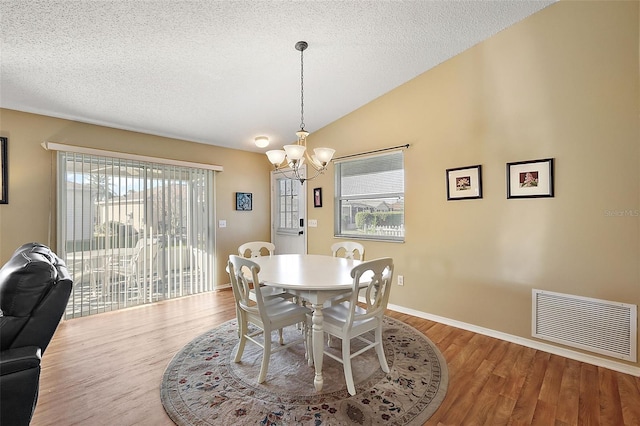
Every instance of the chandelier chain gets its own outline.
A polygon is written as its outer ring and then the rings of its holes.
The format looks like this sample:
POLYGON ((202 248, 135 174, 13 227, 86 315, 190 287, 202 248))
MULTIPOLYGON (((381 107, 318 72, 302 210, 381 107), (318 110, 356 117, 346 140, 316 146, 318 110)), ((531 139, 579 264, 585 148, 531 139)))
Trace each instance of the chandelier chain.
POLYGON ((301 130, 304 130, 304 76, 304 66, 303 55, 304 49, 300 49, 301 57, 301 122, 300 126, 301 130))

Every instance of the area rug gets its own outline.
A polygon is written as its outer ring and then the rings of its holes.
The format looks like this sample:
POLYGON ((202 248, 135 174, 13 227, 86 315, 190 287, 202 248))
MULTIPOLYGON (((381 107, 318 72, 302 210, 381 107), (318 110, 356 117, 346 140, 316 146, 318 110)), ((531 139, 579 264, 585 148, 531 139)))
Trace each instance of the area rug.
MULTIPOLYGON (((234 424, 283 425, 421 425, 434 413, 444 398, 448 382, 447 366, 442 354, 429 339, 412 327, 389 317, 385 317, 383 330, 384 350, 391 372, 385 373, 381 370, 375 351, 370 350, 354 358, 352 365, 357 394, 353 397, 347 392, 342 364, 324 355, 323 370, 324 386, 321 392, 316 392, 313 384, 314 368, 305 361, 303 344, 294 345, 272 355, 266 380, 262 385, 257 383, 262 353, 261 347, 247 341, 241 362, 236 364, 233 360, 238 340, 236 319, 231 320, 193 340, 175 355, 165 371, 160 390, 162 403, 170 418, 178 425, 230 425, 234 424)), ((291 326, 284 333, 285 342, 300 337, 300 331, 291 326)), ((332 339, 331 350, 339 355, 341 344, 339 339, 332 339)), ((272 341, 277 345, 278 334, 274 332, 272 341)))

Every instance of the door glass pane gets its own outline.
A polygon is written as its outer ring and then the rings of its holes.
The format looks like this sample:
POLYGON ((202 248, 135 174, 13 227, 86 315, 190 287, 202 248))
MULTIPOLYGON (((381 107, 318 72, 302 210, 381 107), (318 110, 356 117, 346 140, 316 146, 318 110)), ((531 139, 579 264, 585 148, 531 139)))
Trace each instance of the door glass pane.
POLYGON ((297 234, 299 227, 299 196, 298 191, 300 186, 299 182, 288 179, 279 179, 277 186, 278 190, 277 194, 279 207, 280 207, 278 228, 277 232, 290 232, 295 231, 297 234))

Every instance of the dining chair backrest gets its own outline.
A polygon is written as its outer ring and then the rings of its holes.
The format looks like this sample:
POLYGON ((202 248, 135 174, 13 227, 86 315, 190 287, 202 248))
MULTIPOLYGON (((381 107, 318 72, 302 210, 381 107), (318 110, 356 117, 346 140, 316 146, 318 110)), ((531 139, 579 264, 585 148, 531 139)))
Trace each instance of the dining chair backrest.
POLYGON ((359 243, 351 241, 345 241, 332 244, 331 248, 333 257, 337 257, 340 256, 349 259, 355 260, 359 260, 363 261, 365 254, 365 250, 363 245, 359 243))
POLYGON ((351 276, 353 279, 353 289, 350 300, 349 313, 345 323, 345 329, 351 328, 352 324, 374 317, 382 318, 387 307, 392 283, 393 271, 394 267, 392 258, 381 258, 364 262, 354 267, 351 272, 351 276), (356 309, 359 294, 364 294, 364 302, 366 305, 363 313, 356 309), (361 288, 364 282, 368 282, 366 288, 361 288))
MULTIPOLYGON (((240 257, 249 258, 253 258, 260 257, 264 255, 272 256, 275 251, 275 246, 273 243, 261 241, 256 241, 252 242, 247 242, 238 247, 238 253, 240 257)), ((288 298, 293 298, 294 296, 285 292, 281 289, 274 287, 270 287, 267 289, 262 289, 262 296, 266 299, 273 297, 281 297, 285 296, 288 298)), ((255 298, 255 293, 253 290, 250 298, 255 298)))
POLYGON ((250 257, 252 258, 261 256, 264 254, 268 253, 269 257, 273 255, 275 251, 275 246, 273 243, 261 241, 254 241, 245 243, 239 246, 238 251, 239 256, 244 257, 250 257))
POLYGON ((229 255, 228 269, 231 280, 231 284, 237 308, 254 315, 259 315, 263 321, 268 320, 264 315, 264 301, 260 289, 261 286, 253 286, 252 282, 260 282, 258 276, 260 269, 259 265, 249 259, 239 256, 229 255), (253 298, 249 295, 253 289, 255 295, 253 298), (246 274, 249 273, 249 278, 246 274))

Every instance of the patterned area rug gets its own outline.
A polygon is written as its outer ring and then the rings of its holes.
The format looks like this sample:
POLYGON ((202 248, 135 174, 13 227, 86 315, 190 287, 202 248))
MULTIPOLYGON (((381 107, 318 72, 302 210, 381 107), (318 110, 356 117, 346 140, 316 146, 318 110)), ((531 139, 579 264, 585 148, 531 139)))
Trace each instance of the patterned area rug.
MULTIPOLYGON (((436 410, 445 397, 448 381, 447 366, 441 353, 429 339, 412 327, 389 317, 385 317, 383 336, 385 341, 384 350, 391 371, 386 374, 381 370, 375 351, 370 350, 354 358, 352 365, 357 394, 353 397, 347 392, 342 365, 328 356, 324 357, 323 367, 324 387, 319 394, 313 386, 314 368, 307 365, 304 355, 304 345, 300 343, 272 355, 266 380, 262 385, 257 383, 262 353, 257 345, 247 342, 241 363, 232 362, 238 340, 236 319, 232 320, 196 338, 175 355, 165 371, 161 387, 161 400, 168 415, 177 425, 230 425, 234 424, 289 425, 422 425, 436 410)), ((291 327, 285 330, 285 342, 300 337, 300 331, 291 327)), ((338 355, 340 351, 340 340, 333 338, 331 348, 338 355)), ((277 333, 273 333, 273 342, 277 345, 277 333)), ((352 352, 358 348, 354 343, 352 352)))

